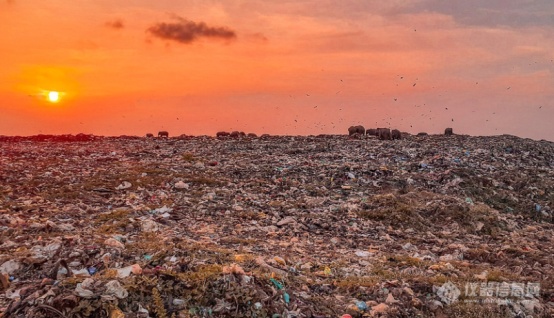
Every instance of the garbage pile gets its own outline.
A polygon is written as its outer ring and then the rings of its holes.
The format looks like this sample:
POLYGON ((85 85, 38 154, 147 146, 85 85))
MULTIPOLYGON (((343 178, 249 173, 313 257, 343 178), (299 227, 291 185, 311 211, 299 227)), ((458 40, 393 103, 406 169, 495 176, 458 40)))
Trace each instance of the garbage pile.
POLYGON ((474 137, 459 135, 406 136, 399 140, 378 140, 374 135, 355 139, 344 136, 269 136, 230 138, 196 137, 144 138, 69 137, 32 139, 3 137, 0 141, 0 317, 433 317, 552 317, 554 313, 554 143, 508 136, 474 137))

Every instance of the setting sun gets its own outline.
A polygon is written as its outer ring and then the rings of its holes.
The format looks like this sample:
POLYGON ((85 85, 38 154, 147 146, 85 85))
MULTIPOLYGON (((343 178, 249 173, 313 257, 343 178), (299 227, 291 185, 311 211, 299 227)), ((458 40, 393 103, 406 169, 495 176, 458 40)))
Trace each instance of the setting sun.
POLYGON ((50 91, 48 94, 48 100, 53 103, 55 103, 59 101, 60 93, 56 91, 50 91))

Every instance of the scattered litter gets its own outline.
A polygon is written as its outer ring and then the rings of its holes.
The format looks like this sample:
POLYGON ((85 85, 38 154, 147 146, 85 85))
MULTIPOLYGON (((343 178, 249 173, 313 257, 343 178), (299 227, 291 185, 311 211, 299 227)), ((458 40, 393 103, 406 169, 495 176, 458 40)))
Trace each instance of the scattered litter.
POLYGON ((22 267, 21 263, 15 260, 9 260, 0 265, 0 274, 4 274, 11 275, 15 273, 21 269, 22 267))
POLYGON ((177 189, 188 189, 189 187, 190 186, 182 181, 177 181, 179 182, 175 183, 174 187, 177 189))
POLYGON ((117 280, 112 280, 105 284, 106 289, 104 293, 104 295, 112 295, 120 299, 122 299, 127 298, 129 294, 128 294, 127 290, 125 290, 117 280))
POLYGON ((140 265, 136 264, 129 266, 123 268, 117 269, 117 277, 121 278, 125 278, 129 276, 131 273, 136 275, 140 275, 142 273, 142 269, 140 265))
POLYGON ((126 181, 125 181, 120 184, 120 185, 116 187, 116 190, 121 190, 128 189, 132 187, 132 184, 130 182, 126 181))
POLYGON ((276 136, 224 138, 182 136, 160 140, 137 138, 79 136, 79 142, 0 138, 0 316, 57 317, 50 307, 69 317, 239 317, 373 317, 462 316, 469 314, 443 302, 436 292, 448 280, 465 293, 463 282, 484 283, 492 282, 541 283, 540 293, 506 306, 494 316, 552 316, 554 235, 552 200, 554 189, 554 143, 507 136, 483 137, 462 136, 405 136, 392 142, 368 136, 352 139, 345 136, 324 135, 303 137, 276 136))
POLYGON ((369 257, 372 254, 368 251, 361 251, 359 250, 355 252, 356 255, 360 257, 365 258, 369 257))
POLYGON ((116 239, 112 238, 111 238, 104 240, 104 244, 110 247, 120 248, 121 249, 125 248, 125 245, 116 239))

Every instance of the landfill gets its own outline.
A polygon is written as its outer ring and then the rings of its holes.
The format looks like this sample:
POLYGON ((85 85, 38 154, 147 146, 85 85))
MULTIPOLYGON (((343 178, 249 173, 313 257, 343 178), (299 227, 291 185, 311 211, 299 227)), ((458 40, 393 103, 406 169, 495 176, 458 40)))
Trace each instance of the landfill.
POLYGON ((105 137, 82 135, 15 137, 0 136, 0 318, 11 317, 168 317, 345 317, 554 317, 554 143, 510 136, 424 135, 403 135, 400 140, 379 140, 374 136, 351 137, 344 135, 295 136, 183 136, 166 138, 105 137))

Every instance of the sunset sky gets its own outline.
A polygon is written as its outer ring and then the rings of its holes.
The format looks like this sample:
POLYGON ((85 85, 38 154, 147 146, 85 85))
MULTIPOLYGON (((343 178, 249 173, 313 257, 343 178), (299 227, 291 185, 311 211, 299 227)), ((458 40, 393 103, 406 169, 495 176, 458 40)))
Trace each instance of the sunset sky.
POLYGON ((446 127, 453 127, 455 133, 475 135, 509 134, 536 139, 554 140, 554 2, 550 0, 388 0, 342 0, 294 0, 266 1, 262 0, 194 1, 164 0, 153 1, 73 0, 0 0, 0 135, 87 133, 102 135, 141 135, 167 129, 172 136, 183 134, 214 134, 220 130, 278 134, 346 133, 348 126, 362 123, 366 128, 389 127, 412 133, 442 133, 446 127), (59 92, 57 103, 48 100, 49 92, 59 92))

